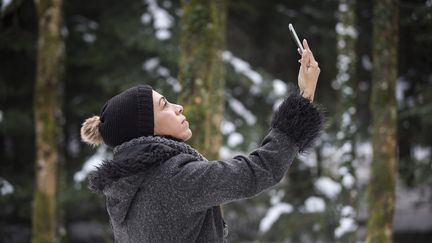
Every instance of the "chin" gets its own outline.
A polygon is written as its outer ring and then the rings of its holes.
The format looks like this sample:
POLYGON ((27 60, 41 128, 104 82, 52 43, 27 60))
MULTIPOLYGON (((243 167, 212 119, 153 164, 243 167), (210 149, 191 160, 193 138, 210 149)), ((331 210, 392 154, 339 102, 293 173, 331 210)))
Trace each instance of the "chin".
POLYGON ((190 132, 185 135, 184 139, 181 140, 185 141, 189 140, 192 136, 192 133, 189 129, 189 131, 190 132))

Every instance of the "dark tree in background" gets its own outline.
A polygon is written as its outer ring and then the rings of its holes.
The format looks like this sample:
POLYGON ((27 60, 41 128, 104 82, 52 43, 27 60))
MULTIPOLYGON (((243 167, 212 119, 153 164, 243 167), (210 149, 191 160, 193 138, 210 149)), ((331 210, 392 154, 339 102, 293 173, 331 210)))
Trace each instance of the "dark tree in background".
POLYGON ((184 107, 184 112, 191 125, 191 129, 195 134, 190 141, 191 145, 197 149, 209 159, 217 159, 221 142, 220 126, 223 118, 224 90, 225 85, 224 74, 224 66, 222 60, 222 53, 225 48, 225 27, 227 7, 227 0, 184 0, 182 3, 183 14, 181 20, 180 56, 179 65, 179 80, 183 87, 180 97, 180 102, 184 107))
POLYGON ((396 146, 397 142, 396 131, 397 126, 396 89, 398 50, 399 22, 399 8, 398 1, 394 0, 375 0, 373 7, 373 43, 372 48, 373 60, 372 83, 372 94, 370 105, 372 116, 372 137, 373 155, 370 178, 368 188, 368 204, 369 212, 366 243, 378 242, 382 243, 387 242, 392 242, 393 224, 393 217, 395 206, 396 157, 396 146))
POLYGON ((56 196, 58 153, 58 121, 60 113, 59 100, 61 64, 61 58, 63 50, 63 44, 60 31, 60 26, 62 15, 61 10, 62 0, 35 0, 38 19, 37 62, 37 72, 34 96, 35 127, 36 145, 36 183, 34 195, 32 225, 33 230, 32 242, 37 243, 43 243, 56 242, 56 196))

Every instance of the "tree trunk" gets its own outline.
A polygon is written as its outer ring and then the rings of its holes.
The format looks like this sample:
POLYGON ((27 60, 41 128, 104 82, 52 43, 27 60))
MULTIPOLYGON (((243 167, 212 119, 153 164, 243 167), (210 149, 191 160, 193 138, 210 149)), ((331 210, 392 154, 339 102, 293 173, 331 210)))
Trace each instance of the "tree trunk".
POLYGON ((62 45, 63 45, 60 34, 61 6, 62 4, 61 0, 35 0, 37 12, 38 20, 37 61, 37 70, 34 94, 35 127, 36 147, 36 186, 34 195, 32 225, 32 243, 47 243, 56 241, 56 187, 57 173, 56 175, 58 157, 57 138, 58 124, 57 117, 60 112, 58 98, 60 82, 59 82, 62 45))
POLYGON ((373 62, 371 107, 372 117, 372 128, 373 156, 368 191, 368 205, 369 209, 368 228, 366 242, 392 242, 392 233, 393 229, 392 225, 395 202, 395 180, 396 148, 396 103, 395 90, 397 74, 397 51, 399 10, 397 1, 393 0, 375 0, 373 8, 373 62))
POLYGON ((225 45, 225 29, 227 0, 182 0, 182 7, 183 12, 181 23, 180 58, 179 69, 179 80, 183 88, 179 98, 180 102, 184 107, 185 114, 190 123, 190 127, 194 134, 189 143, 196 148, 209 159, 214 159, 218 158, 218 153, 221 143, 220 126, 223 118, 224 90, 225 83, 224 78, 224 66, 221 55, 225 45))
MULTIPOLYGON (((356 80, 356 51, 355 49, 357 40, 356 19, 356 7, 355 0, 339 0, 339 8, 338 17, 339 21, 336 26, 337 34, 337 49, 338 55, 337 62, 338 72, 335 86, 339 91, 339 123, 338 145, 343 152, 342 156, 343 160, 340 163, 340 168, 343 173, 341 176, 342 181, 357 177, 354 169, 355 159, 356 135, 358 127, 356 116, 356 92, 354 92, 356 80)), ((352 207, 355 212, 357 207, 356 202, 357 195, 356 192, 357 191, 355 179, 353 185, 346 183, 341 183, 344 185, 341 195, 341 200, 344 206, 352 207)), ((336 235, 337 238, 341 238, 342 242, 356 242, 356 231, 354 228, 341 235, 336 235)), ((357 215, 346 215, 340 217, 348 217, 355 220, 357 215)))

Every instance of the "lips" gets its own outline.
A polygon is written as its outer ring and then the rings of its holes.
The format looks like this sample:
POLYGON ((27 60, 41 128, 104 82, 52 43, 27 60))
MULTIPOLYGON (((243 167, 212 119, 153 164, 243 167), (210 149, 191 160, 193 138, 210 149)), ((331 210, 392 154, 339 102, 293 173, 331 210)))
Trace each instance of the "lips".
POLYGON ((185 119, 184 119, 181 124, 182 126, 189 127, 189 124, 187 120, 185 119))

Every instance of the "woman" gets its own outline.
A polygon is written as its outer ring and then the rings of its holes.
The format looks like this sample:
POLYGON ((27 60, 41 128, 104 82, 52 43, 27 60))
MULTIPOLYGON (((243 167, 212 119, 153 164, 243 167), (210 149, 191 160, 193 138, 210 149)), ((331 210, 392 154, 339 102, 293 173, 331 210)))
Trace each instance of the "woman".
POLYGON ((227 229, 221 214, 219 205, 232 201, 251 197, 256 195, 280 181, 296 155, 310 147, 322 128, 324 118, 312 103, 320 70, 305 39, 304 41, 305 51, 302 55, 298 82, 301 93, 288 96, 275 113, 268 133, 262 142, 261 146, 246 156, 237 156, 229 160, 209 161, 194 149, 185 143, 192 135, 189 125, 184 115, 182 106, 168 102, 167 99, 147 85, 140 85, 129 89, 107 101, 101 111, 101 115, 86 119, 81 129, 82 140, 95 146, 102 143, 114 148, 112 161, 106 161, 89 176, 90 187, 93 191, 104 194, 106 198, 106 205, 116 242, 122 243, 139 242, 224 242, 227 234, 227 229))

